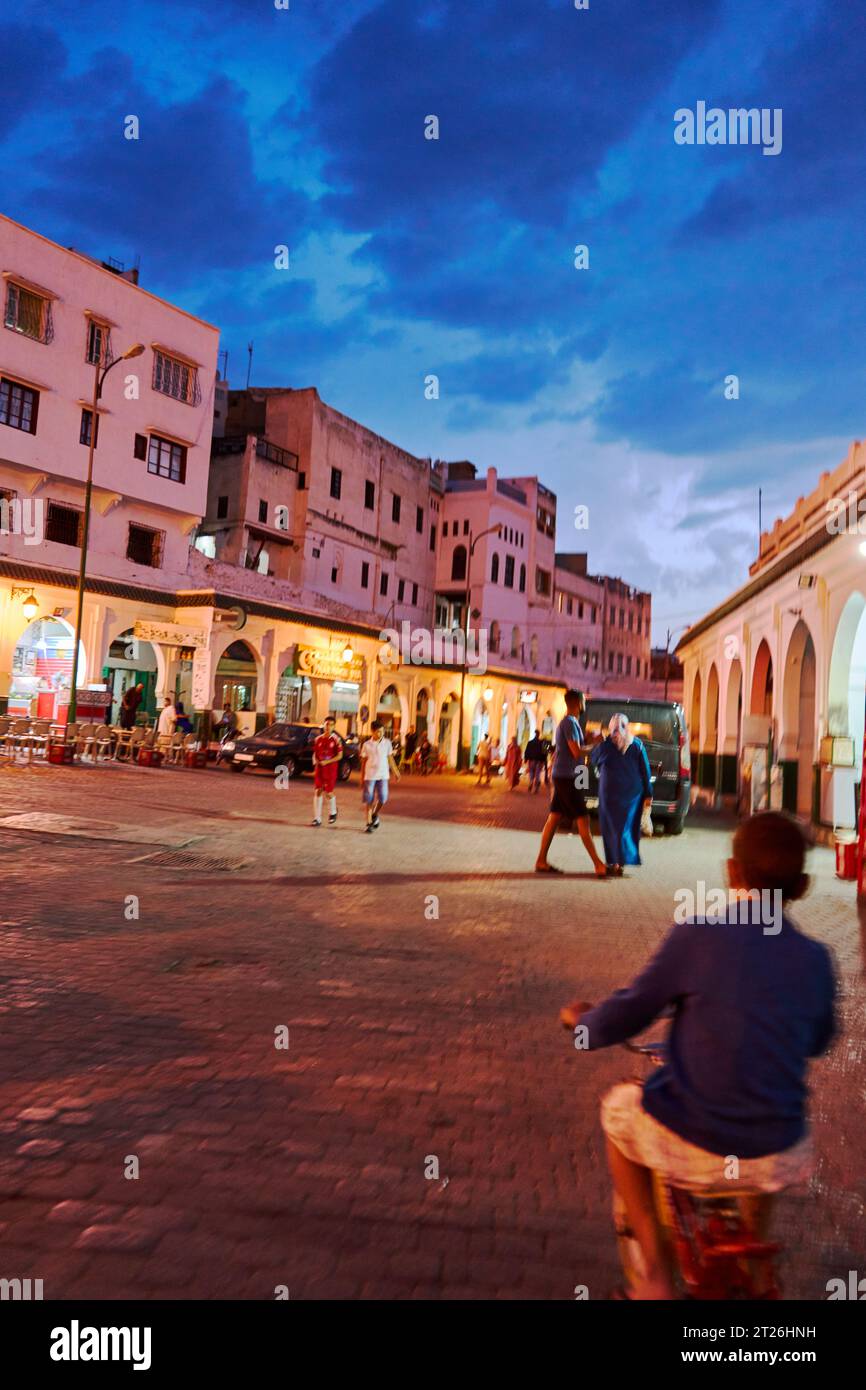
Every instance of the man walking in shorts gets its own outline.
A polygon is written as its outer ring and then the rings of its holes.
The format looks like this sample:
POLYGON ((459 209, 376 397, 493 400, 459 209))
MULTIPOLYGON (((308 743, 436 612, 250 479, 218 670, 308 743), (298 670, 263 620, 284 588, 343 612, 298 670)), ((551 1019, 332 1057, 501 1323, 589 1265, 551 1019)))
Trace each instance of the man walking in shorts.
POLYGON ((395 761, 391 741, 384 736, 384 729, 380 721, 374 720, 371 726, 371 738, 366 741, 361 750, 362 799, 367 808, 366 833, 371 833, 378 829, 380 822, 380 812, 388 800, 389 777, 391 772, 399 782, 400 774, 395 761))
POLYGON ((323 797, 326 792, 329 797, 329 824, 333 826, 337 820, 337 807, 335 793, 339 764, 343 755, 342 741, 335 731, 335 719, 329 715, 324 722, 323 732, 315 739, 313 746, 314 776, 314 816, 312 824, 315 828, 322 824, 323 797))
POLYGON ((581 777, 587 775, 582 753, 584 738, 578 720, 585 707, 585 697, 581 692, 570 690, 565 695, 566 715, 560 723, 555 734, 552 774, 553 790, 548 817, 545 824, 535 870, 538 874, 557 874, 563 872, 548 862, 547 854, 555 834, 563 819, 576 822, 581 839, 593 863, 596 877, 606 878, 606 867, 597 853, 591 833, 589 817, 584 791, 578 784, 581 777))

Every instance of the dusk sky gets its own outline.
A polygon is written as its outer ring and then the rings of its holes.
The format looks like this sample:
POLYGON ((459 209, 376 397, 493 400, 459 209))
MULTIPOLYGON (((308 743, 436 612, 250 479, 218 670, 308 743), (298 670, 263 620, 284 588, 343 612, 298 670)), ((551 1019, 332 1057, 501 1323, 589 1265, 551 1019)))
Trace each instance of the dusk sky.
POLYGON ((757 487, 763 486, 765 526, 842 460, 852 440, 866 433, 865 22, 857 7, 819 0, 594 0, 586 11, 565 0, 298 0, 282 11, 270 0, 185 0, 48 5, 24 1, 4 25, 3 212, 59 242, 97 256, 141 263, 141 285, 220 326, 232 386, 245 385, 248 340, 254 340, 253 385, 316 386, 325 401, 417 455, 461 459, 508 474, 536 474, 558 494, 558 550, 589 550, 591 571, 617 575, 653 594, 655 640, 697 618, 744 579, 757 546, 757 487), (677 145, 674 112, 697 104, 782 109, 783 148, 770 157, 757 145, 677 145), (573 528, 576 505, 589 506, 589 530, 573 528), (425 400, 424 378, 439 376, 440 399, 425 400), (290 269, 275 269, 274 247, 288 245, 290 269), (589 269, 574 268, 575 245, 589 246, 589 269), (126 116, 139 117, 140 139, 124 139, 126 116), (739 400, 724 398, 727 375, 739 376, 739 400), (439 117, 439 140, 423 138, 427 116, 439 117))

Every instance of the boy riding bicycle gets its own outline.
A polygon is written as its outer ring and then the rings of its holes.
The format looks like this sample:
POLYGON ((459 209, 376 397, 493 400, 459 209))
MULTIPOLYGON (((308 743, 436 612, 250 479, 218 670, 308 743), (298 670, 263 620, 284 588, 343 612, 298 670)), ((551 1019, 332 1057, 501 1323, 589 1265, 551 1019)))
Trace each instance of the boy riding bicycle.
POLYGON ((668 1062, 645 1082, 615 1085, 603 1098, 601 1113, 611 1177, 645 1261, 646 1275, 633 1290, 634 1298, 667 1299, 677 1297, 653 1198, 652 1172, 660 1173, 674 1186, 696 1191, 727 1188, 769 1193, 808 1182, 813 1164, 811 1137, 807 1132, 805 1073, 808 1059, 824 1052, 834 1037, 834 974, 827 948, 801 934, 781 911, 781 904, 801 897, 806 889, 804 836, 795 820, 767 811, 744 821, 736 832, 727 871, 731 891, 725 906, 675 926, 637 980, 598 1006, 575 1002, 561 1011, 561 1022, 575 1030, 575 1045, 590 1051, 625 1041, 646 1029, 664 1010, 673 1010, 668 1062), (770 896, 780 907, 775 919, 762 910, 770 896))

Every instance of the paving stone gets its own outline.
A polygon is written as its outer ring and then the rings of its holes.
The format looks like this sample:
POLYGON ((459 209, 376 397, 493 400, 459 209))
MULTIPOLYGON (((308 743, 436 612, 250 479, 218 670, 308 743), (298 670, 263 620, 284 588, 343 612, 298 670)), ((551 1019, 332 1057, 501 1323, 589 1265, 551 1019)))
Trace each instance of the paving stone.
MULTIPOLYGON (((37 863, 29 853, 4 855, 4 889, 22 923, 0 933, 7 984, 39 1007, 6 1009, 0 1034, 0 1196, 5 1263, 36 1278, 49 1269, 56 1298, 272 1298, 275 1283, 288 1283, 292 1298, 571 1298, 578 1281, 602 1298, 619 1277, 598 1108, 600 1095, 636 1065, 617 1049, 579 1060, 556 1022, 559 1005, 577 994, 596 999, 632 978, 671 923, 675 889, 721 873, 730 834, 722 825, 695 817, 682 837, 654 839, 627 881, 599 884, 586 877, 579 839, 558 835, 551 858, 570 873, 541 882, 531 874, 545 804, 495 787, 481 793, 457 777, 400 782, 372 857, 357 805, 346 796, 339 830, 318 846, 314 862, 302 837, 285 832, 309 817, 308 784, 288 790, 275 817, 271 779, 230 779, 214 769, 177 778, 108 769, 53 769, 50 780, 22 771, 13 791, 0 778, 0 813, 40 811, 106 817, 205 840, 208 854, 257 860, 254 886, 242 872, 226 876, 217 893, 183 891, 169 870, 130 864, 122 845, 91 842, 86 881, 80 877, 80 845, 44 843, 37 863), (118 941, 117 876, 142 901, 142 919, 118 941), (291 1032, 289 1053, 274 1049, 272 1026, 285 1020, 291 1032), (440 921, 423 919, 424 897, 440 897, 440 921), (129 1153, 143 1160, 137 1182, 122 1176, 129 1153), (424 1178, 428 1155, 438 1157, 440 1180, 424 1178)), ((786 1297, 825 1298, 827 1278, 866 1264, 861 1173, 866 1124, 861 1096, 866 1020, 860 1001, 863 958, 852 885, 836 880, 829 851, 812 855, 813 890, 794 915, 835 951, 843 994, 843 1042, 810 1074, 820 1180, 806 1203, 780 1198, 776 1225, 787 1247, 781 1266, 786 1297)))

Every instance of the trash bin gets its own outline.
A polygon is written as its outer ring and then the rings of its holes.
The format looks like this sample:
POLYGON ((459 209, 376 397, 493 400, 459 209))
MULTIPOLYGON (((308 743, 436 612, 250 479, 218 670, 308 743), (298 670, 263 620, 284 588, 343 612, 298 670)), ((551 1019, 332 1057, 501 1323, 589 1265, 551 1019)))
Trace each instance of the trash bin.
POLYGON ((836 865, 836 876, 844 880, 855 880, 857 875, 857 852, 858 846, 856 837, 850 833, 836 834, 835 841, 836 865))

